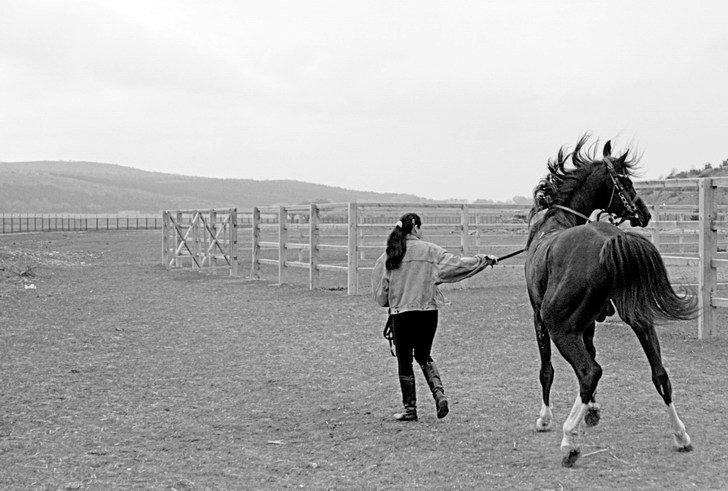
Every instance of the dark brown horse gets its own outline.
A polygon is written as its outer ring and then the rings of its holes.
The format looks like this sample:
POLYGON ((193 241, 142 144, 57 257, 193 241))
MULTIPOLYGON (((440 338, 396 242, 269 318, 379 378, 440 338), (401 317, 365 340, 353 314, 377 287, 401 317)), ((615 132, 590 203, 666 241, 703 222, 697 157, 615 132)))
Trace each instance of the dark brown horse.
POLYGON ((555 161, 548 161, 549 174, 534 190, 534 204, 529 216, 530 224, 525 272, 541 360, 542 407, 536 425, 538 431, 549 431, 552 419, 549 397, 554 371, 551 362, 551 341, 574 370, 579 382, 579 394, 563 426, 562 465, 572 467, 580 454, 579 431, 582 420, 591 427, 599 422, 599 409, 594 396, 603 370, 595 360, 596 351, 593 341, 596 323, 617 312, 636 334, 650 364, 653 382, 667 407, 676 447, 684 451, 691 450, 690 438, 674 407, 670 380, 662 362, 660 346, 654 326, 654 320, 682 320, 695 317, 695 298, 677 294, 670 285, 665 267, 658 250, 641 234, 622 230, 615 224, 602 221, 591 222, 588 217, 596 210, 602 210, 622 221, 629 220, 633 226, 646 226, 651 217, 646 206, 638 197, 631 181, 634 165, 627 152, 618 157, 612 157, 610 141, 604 145, 602 159, 596 158, 596 144, 586 149, 587 137, 582 137, 572 153, 566 154, 561 148, 555 161))

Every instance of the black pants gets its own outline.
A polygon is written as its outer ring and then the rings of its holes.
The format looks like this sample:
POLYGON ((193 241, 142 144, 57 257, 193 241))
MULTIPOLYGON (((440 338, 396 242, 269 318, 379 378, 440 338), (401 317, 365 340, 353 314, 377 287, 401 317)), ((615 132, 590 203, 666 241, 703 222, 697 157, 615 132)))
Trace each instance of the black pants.
POLYGON ((410 311, 393 315, 392 322, 392 329, 398 364, 399 376, 414 376, 412 365, 413 358, 420 364, 432 361, 431 350, 438 323, 438 310, 429 310, 425 311, 410 311))

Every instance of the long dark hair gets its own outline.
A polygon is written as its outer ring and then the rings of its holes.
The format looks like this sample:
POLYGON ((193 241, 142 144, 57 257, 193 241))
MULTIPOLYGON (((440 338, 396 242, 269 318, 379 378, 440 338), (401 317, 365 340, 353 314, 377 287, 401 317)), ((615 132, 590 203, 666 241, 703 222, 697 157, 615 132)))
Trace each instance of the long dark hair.
POLYGON ((422 226, 421 218, 416 213, 407 213, 402 216, 389 236, 387 240, 387 244, 386 251, 387 257, 385 265, 387 270, 391 270, 398 269, 403 259, 406 252, 406 236, 411 233, 415 226, 422 226))

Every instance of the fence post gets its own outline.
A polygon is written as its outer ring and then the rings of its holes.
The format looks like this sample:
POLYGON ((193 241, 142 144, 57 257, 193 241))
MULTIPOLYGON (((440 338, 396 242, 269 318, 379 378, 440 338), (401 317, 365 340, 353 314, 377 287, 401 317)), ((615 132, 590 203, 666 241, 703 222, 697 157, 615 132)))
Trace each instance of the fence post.
POLYGON ((319 251, 318 247, 320 234, 318 225, 319 221, 319 207, 315 204, 310 204, 309 217, 309 286, 311 290, 318 288, 320 280, 320 273, 318 268, 319 260, 319 251))
POLYGON ((260 211, 258 207, 253 207, 252 210, 251 224, 252 236, 252 244, 251 248, 252 258, 251 273, 250 275, 251 279, 258 279, 260 271, 260 264, 259 260, 260 256, 260 211))
POLYGON ((200 239, 199 235, 200 231, 198 226, 199 218, 199 213, 197 210, 193 210, 191 216, 190 225, 193 243, 192 257, 192 269, 199 269, 199 267, 203 265, 204 257, 201 261, 201 252, 200 239))
MULTIPOLYGON (((177 252, 182 242, 182 240, 177 232, 177 227, 180 227, 182 220, 183 215, 181 211, 177 211, 176 214, 175 235, 174 233, 175 240, 174 242, 175 246, 174 250, 176 251, 174 256, 175 260, 175 267, 181 267, 181 258, 177 252)), ((109 221, 108 223, 109 218, 107 216, 107 230, 109 221)))
POLYGON ((279 248, 278 252, 279 264, 279 274, 278 283, 283 284, 285 279, 286 255, 287 233, 287 210, 285 206, 280 206, 279 211, 279 248))
POLYGON ((653 243, 657 249, 661 251, 660 221, 661 220, 662 208, 660 205, 653 205, 653 215, 651 237, 653 243))
MULTIPOLYGON (((211 247, 214 243, 215 235, 217 235, 217 214, 215 209, 211 209, 209 213, 208 222, 210 231, 206 230, 203 230, 204 241, 203 242, 206 253, 208 257, 208 264, 212 269, 211 271, 214 275, 217 262, 215 248, 211 247)), ((202 225, 204 226, 204 221, 201 221, 202 225)))
POLYGON ((700 261, 698 303, 700 314, 698 321, 698 338, 702 339, 716 336, 716 307, 712 305, 712 298, 717 286, 717 269, 713 266, 712 261, 717 251, 717 233, 715 223, 717 209, 714 194, 715 187, 711 178, 702 178, 698 180, 699 192, 699 225, 700 229, 699 244, 700 261))
POLYGON ((461 232, 461 239, 462 255, 465 256, 469 255, 469 210, 467 205, 463 204, 461 208, 460 216, 461 232))
MULTIPOLYGON (((360 229, 358 231, 358 242, 360 246, 366 246, 369 243, 365 240, 366 238, 364 231, 364 230, 360 229)), ((360 247, 359 250, 359 261, 365 261, 366 259, 366 249, 362 247, 360 247)))
POLYGON ((237 238, 238 226, 237 208, 232 208, 229 218, 229 225, 230 229, 229 233, 230 237, 229 242, 229 253, 231 270, 230 273, 231 276, 238 276, 238 257, 237 252, 238 242, 237 238))
POLYGON ((169 257, 169 235, 170 231, 168 225, 168 211, 162 211, 163 229, 163 264, 168 271, 170 269, 168 257, 169 257))
POLYGON ((348 205, 348 272, 348 295, 358 295, 358 259, 357 248, 358 230, 357 221, 358 223, 357 210, 358 207, 356 202, 350 202, 348 205))

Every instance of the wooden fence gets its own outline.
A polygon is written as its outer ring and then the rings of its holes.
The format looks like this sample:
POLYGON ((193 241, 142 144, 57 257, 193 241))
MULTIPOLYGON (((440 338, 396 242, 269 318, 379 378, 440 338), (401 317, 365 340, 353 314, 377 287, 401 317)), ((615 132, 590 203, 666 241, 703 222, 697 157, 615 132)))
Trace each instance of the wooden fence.
MULTIPOLYGON (((336 271, 347 275, 347 293, 353 295, 360 293, 360 273, 372 269, 373 261, 382 251, 387 235, 403 210, 418 212, 423 218, 429 238, 454 253, 467 254, 486 252, 500 255, 520 249, 525 243, 527 226, 525 218, 530 205, 491 205, 439 203, 343 203, 337 204, 284 206, 254 208, 250 218, 252 238, 252 262, 251 277, 259 278, 262 264, 276 266, 280 284, 285 282, 290 268, 303 268, 309 271, 309 288, 318 288, 321 271, 336 271), (295 251, 298 257, 291 257, 291 251, 295 251)), ((728 282, 718 283, 718 268, 728 271, 728 205, 722 202, 717 190, 728 189, 728 177, 636 182, 639 191, 672 189, 688 193, 695 197, 695 204, 679 205, 652 204, 653 218, 649 227, 633 229, 651 237, 669 267, 682 267, 695 272, 696 282, 683 284, 695 288, 701 314, 698 321, 698 339, 714 337, 720 333, 715 309, 728 306, 728 292, 718 289, 727 286, 728 282)))
POLYGON ((674 179, 658 181, 644 181, 635 183, 637 190, 678 190, 683 193, 688 192, 697 199, 695 205, 667 206, 658 204, 652 205, 657 217, 673 214, 674 220, 656 220, 648 230, 652 233, 652 240, 662 252, 663 259, 667 265, 697 268, 697 292, 700 315, 698 319, 698 339, 716 337, 719 333, 719 326, 717 320, 717 307, 728 307, 728 292, 719 290, 728 283, 718 283, 719 269, 728 271, 728 258, 725 253, 728 248, 728 208, 725 203, 725 192, 728 188, 728 178, 699 178, 697 179, 674 179), (665 253, 666 246, 665 239, 676 234, 680 237, 678 253, 665 253), (695 237, 692 241, 686 241, 684 237, 695 237), (686 236, 685 230, 692 232, 686 236))
POLYGON ((309 270, 309 288, 318 288, 321 270, 347 273, 347 292, 352 295, 359 293, 360 273, 372 269, 374 261, 382 251, 387 235, 401 215, 403 209, 416 212, 422 216, 429 238, 451 251, 460 254, 473 254, 481 250, 481 241, 489 238, 488 233, 498 232, 499 236, 513 237, 511 232, 521 231, 521 239, 511 238, 509 243, 488 244, 488 251, 493 252, 494 248, 506 252, 522 248, 525 241, 525 218, 529 207, 524 205, 494 205, 427 203, 337 203, 254 208, 251 219, 252 241, 252 260, 251 277, 256 278, 260 275, 261 265, 277 266, 279 283, 285 282, 290 268, 301 268, 309 270))
POLYGON ((111 215, 54 214, 4 213, 0 215, 0 233, 5 234, 11 233, 34 232, 63 231, 91 231, 114 230, 137 230, 162 229, 162 219, 158 215, 150 216, 139 215, 135 216, 111 215))
POLYGON ((167 269, 189 267, 193 269, 211 272, 221 269, 229 270, 230 275, 238 276, 237 238, 238 216, 235 208, 220 210, 176 210, 163 212, 163 261, 167 269))
MULTIPOLYGON (((227 268, 232 276, 238 274, 237 235, 239 226, 250 230, 251 278, 260 277, 262 265, 275 266, 280 284, 286 282, 292 268, 307 269, 309 288, 319 288, 321 272, 328 271, 346 275, 346 290, 351 295, 360 293, 360 274, 371 269, 394 223, 405 210, 419 213, 424 220, 428 238, 455 253, 470 254, 485 252, 500 255, 520 249, 525 243, 528 205, 492 205, 449 203, 341 203, 331 204, 292 205, 253 208, 252 213, 238 213, 237 209, 165 211, 162 217, 120 216, 1 214, 1 233, 64 231, 163 229, 164 243, 163 261, 167 268, 189 267, 211 271, 227 268)), ((728 177, 634 182, 640 194, 659 192, 678 193, 692 198, 687 205, 666 205, 649 199, 654 216, 649 227, 637 230, 649 235, 660 251, 667 266, 694 270, 696 281, 687 284, 696 287, 701 314, 698 323, 698 338, 718 336, 717 309, 728 305, 728 177)))

